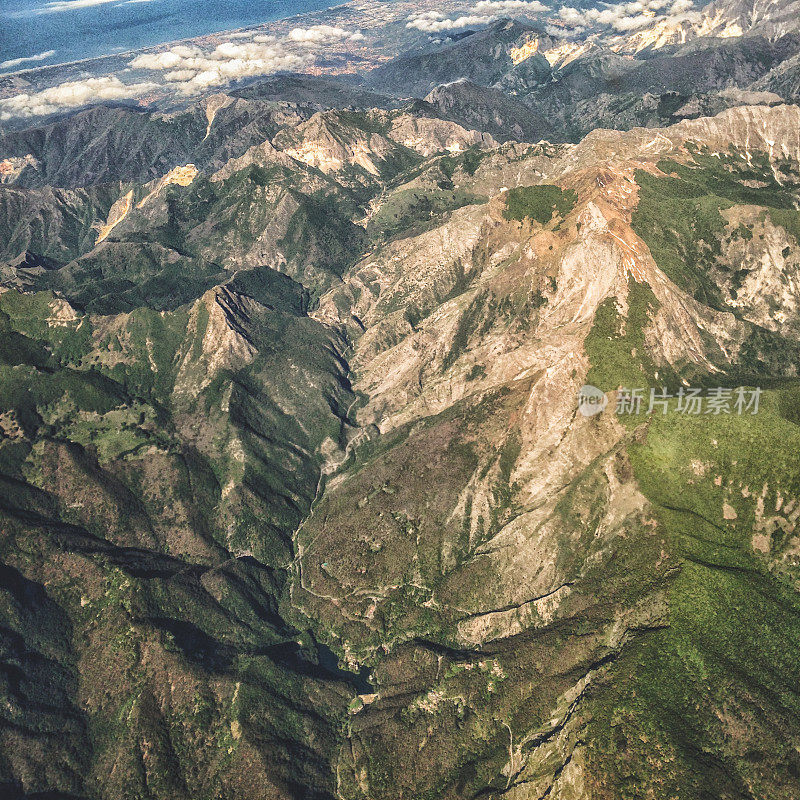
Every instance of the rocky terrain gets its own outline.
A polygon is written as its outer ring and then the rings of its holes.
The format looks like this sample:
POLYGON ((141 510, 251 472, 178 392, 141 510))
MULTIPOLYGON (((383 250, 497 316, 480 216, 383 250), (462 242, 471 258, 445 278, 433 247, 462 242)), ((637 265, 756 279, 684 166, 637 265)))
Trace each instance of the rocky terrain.
POLYGON ((462 38, 380 67, 359 89, 343 88, 321 104, 312 76, 210 95, 171 113, 100 106, 0 137, 0 450, 0 795, 11 798, 164 800, 508 798, 512 800, 795 800, 800 797, 800 166, 800 107, 790 102, 797 39, 780 25, 704 47, 671 43, 637 59, 592 47, 571 58, 525 24, 501 22, 485 31, 465 74, 462 38), (758 413, 688 413, 677 406, 688 388, 728 391, 731 410, 741 386, 761 390, 758 413), (603 390, 609 407, 593 417, 578 412, 578 392, 585 383, 603 390), (614 413, 625 388, 644 392, 640 413, 614 413), (647 413, 650 390, 671 397, 647 413))

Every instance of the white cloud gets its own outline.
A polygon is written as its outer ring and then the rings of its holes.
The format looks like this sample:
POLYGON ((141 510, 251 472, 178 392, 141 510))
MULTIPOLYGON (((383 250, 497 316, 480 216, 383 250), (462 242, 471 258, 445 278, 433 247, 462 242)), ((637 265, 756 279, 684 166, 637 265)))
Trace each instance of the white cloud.
POLYGON ((549 10, 547 6, 537 0, 480 0, 476 4, 470 7, 468 12, 456 17, 445 17, 442 13, 435 11, 426 11, 412 14, 407 17, 406 28, 415 29, 428 33, 436 33, 445 31, 485 25, 503 16, 512 16, 516 14, 539 14, 549 10))
POLYGON ((197 48, 193 48, 194 52, 190 53, 183 53, 175 52, 180 49, 185 50, 189 50, 189 48, 179 46, 171 49, 165 52, 157 53, 147 53, 136 57, 130 62, 130 66, 137 69, 158 70, 171 70, 179 67, 185 64, 188 60, 202 57, 202 52, 197 48))
POLYGON ((164 51, 139 55, 129 62, 129 66, 135 69, 164 72, 164 80, 183 93, 191 94, 213 86, 222 86, 240 78, 260 76, 283 71, 297 71, 308 67, 313 61, 315 48, 335 43, 350 43, 365 39, 363 33, 327 25, 316 25, 308 28, 294 28, 283 39, 267 34, 252 35, 252 41, 245 41, 245 35, 237 34, 208 52, 194 45, 176 45, 164 51))
POLYGON ((191 69, 177 69, 165 73, 164 78, 166 82, 181 83, 191 80, 195 76, 196 72, 191 69))
POLYGON ((568 7, 562 7, 559 11, 559 17, 565 24, 572 27, 584 24, 584 18, 583 13, 574 8, 568 7))
POLYGON ((360 32, 354 33, 342 28, 326 25, 316 25, 308 28, 295 28, 288 34, 287 39, 292 42, 305 45, 315 45, 348 40, 352 41, 359 40, 364 38, 360 32))
POLYGON ((38 62, 46 60, 52 57, 57 52, 54 50, 48 50, 31 56, 21 57, 0 62, 0 69, 12 69, 25 63, 34 62, 38 62))
POLYGON ((269 41, 237 42, 232 41, 224 42, 211 51, 206 52, 195 46, 178 45, 159 53, 148 53, 137 56, 129 64, 131 68, 165 72, 164 79, 186 94, 191 94, 213 86, 222 86, 236 79, 270 74, 281 71, 296 71, 307 67, 313 59, 313 55, 305 50, 300 52, 287 48, 285 44, 270 37, 260 37, 269 41))
POLYGON ((68 82, 36 92, 19 94, 9 98, 0 100, 0 119, 5 120, 15 117, 42 116, 103 101, 137 98, 157 88, 156 84, 151 83, 123 84, 116 75, 68 82))
POLYGON ((518 14, 520 13, 537 14, 548 11, 550 8, 537 0, 480 0, 476 5, 472 7, 471 12, 477 14, 488 14, 490 13, 502 16, 518 14))
POLYGON ((635 0, 614 4, 605 4, 600 8, 590 8, 581 10, 571 7, 562 7, 559 11, 559 17, 568 26, 574 28, 583 28, 597 26, 609 27, 621 32, 627 32, 643 28, 657 21, 669 18, 678 18, 694 6, 691 0, 635 0))
POLYGON ((406 23, 406 27, 410 29, 416 29, 428 33, 435 33, 447 30, 451 30, 488 24, 496 17, 483 15, 466 15, 453 19, 443 19, 431 16, 429 12, 425 14, 413 17, 406 23))

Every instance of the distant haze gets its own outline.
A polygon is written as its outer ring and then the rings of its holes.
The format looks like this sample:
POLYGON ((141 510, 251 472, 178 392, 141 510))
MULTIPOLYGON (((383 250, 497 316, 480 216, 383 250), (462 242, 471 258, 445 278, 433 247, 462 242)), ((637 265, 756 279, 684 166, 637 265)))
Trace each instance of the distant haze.
POLYGON ((261 23, 327 8, 339 4, 339 0, 182 0, 19 0, 4 0, 0 15, 0 71, 4 72, 104 55, 261 23))

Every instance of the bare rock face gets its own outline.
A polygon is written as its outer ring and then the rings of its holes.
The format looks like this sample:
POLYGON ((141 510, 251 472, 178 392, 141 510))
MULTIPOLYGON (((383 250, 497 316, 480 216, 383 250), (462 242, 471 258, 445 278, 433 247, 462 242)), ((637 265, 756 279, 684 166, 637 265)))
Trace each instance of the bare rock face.
POLYGON ((739 0, 725 0, 721 2, 713 3, 711 7, 717 11, 721 20, 725 20, 725 25, 738 25, 742 30, 758 32, 776 38, 796 30, 798 26, 798 14, 800 10, 796 2, 787 2, 780 0, 774 0, 761 4, 750 3, 739 0))
POLYGON ((673 127, 657 131, 639 128, 624 132, 612 131, 597 131, 590 134, 575 148, 570 151, 563 165, 566 169, 582 163, 588 164, 611 157, 628 156, 635 159, 638 154, 651 160, 673 152, 685 142, 701 142, 713 150, 722 151, 731 146, 748 151, 766 152, 770 157, 797 161, 799 144, 797 123, 800 119, 800 108, 789 105, 775 107, 755 106, 729 109, 712 118, 683 121, 673 127))
POLYGON ((777 39, 798 29, 798 5, 791 0, 771 0, 761 3, 754 3, 747 0, 718 0, 705 5, 699 14, 668 16, 629 34, 620 35, 614 47, 620 51, 635 53, 647 50, 654 50, 693 42, 701 46, 707 37, 717 39, 736 39, 746 35, 763 35, 771 39, 777 39))
POLYGON ((800 153, 800 132, 797 127, 800 120, 800 108, 793 106, 766 108, 758 106, 750 108, 736 108, 725 112, 712 119, 688 121, 674 127, 675 135, 684 139, 701 141, 713 148, 722 148, 723 144, 747 150, 751 149, 767 153, 771 160, 780 158, 796 162, 800 153))
POLYGON ((426 157, 442 152, 459 153, 475 146, 485 149, 496 147, 498 142, 489 134, 473 130, 467 130, 458 124, 442 120, 404 114, 394 119, 389 132, 389 138, 426 157))
POLYGON ((320 170, 324 174, 339 173, 350 168, 356 168, 373 177, 379 176, 389 160, 397 156, 397 146, 381 134, 369 130, 341 126, 338 112, 320 112, 293 130, 284 132, 276 138, 275 144, 292 158, 320 170))
POLYGON ((12 156, 0 161, 0 183, 5 184, 11 184, 15 182, 26 168, 31 167, 35 169, 37 166, 37 161, 34 156, 29 153, 24 156, 12 156))
POLYGON ((735 237, 723 257, 726 262, 735 265, 735 283, 725 286, 730 279, 725 275, 719 274, 720 285, 725 287, 729 305, 739 311, 744 318, 768 330, 790 334, 796 338, 798 331, 798 265, 793 236, 785 228, 774 224, 760 207, 739 206, 728 211, 728 223, 732 232, 752 231, 752 236, 735 237))

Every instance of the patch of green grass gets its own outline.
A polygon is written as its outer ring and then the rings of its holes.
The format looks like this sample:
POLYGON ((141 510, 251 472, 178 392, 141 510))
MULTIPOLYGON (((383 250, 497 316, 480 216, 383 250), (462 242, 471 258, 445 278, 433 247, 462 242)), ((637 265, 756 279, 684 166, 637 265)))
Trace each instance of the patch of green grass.
MULTIPOLYGON (((125 341, 121 341, 117 332, 111 333, 100 340, 97 369, 128 387, 130 392, 156 402, 166 404, 173 389, 177 365, 180 358, 189 320, 189 310, 184 307, 171 312, 161 313, 148 308, 138 308, 128 315, 123 333, 125 341)), ((207 310, 201 305, 202 312, 207 310)))
POLYGON ((519 187, 509 190, 507 194, 507 205, 504 215, 506 219, 520 221, 527 219, 533 220, 543 225, 547 224, 555 217, 564 217, 573 209, 578 197, 572 190, 563 191, 560 187, 552 185, 537 185, 526 187, 519 187))
POLYGON ((97 352, 93 346, 91 321, 86 315, 73 313, 49 292, 26 294, 10 291, 0 295, 0 410, 12 412, 27 435, 35 439, 39 431, 52 438, 93 448, 101 462, 128 456, 146 445, 169 446, 169 440, 160 433, 164 429, 165 413, 141 398, 152 394, 157 385, 165 399, 168 394, 171 362, 186 328, 185 321, 147 310, 130 315, 127 327, 105 338, 97 352), (177 322, 178 338, 168 336, 170 322, 177 322), (99 359, 109 357, 110 368, 99 359), (120 333, 127 344, 123 351, 120 333))
POLYGON ((442 215, 468 205, 485 202, 486 198, 459 190, 448 191, 439 189, 414 188, 401 190, 392 194, 380 207, 367 224, 367 232, 372 238, 385 239, 401 234, 405 236, 416 235, 441 221, 442 215))
POLYGON ((800 488, 800 427, 786 418, 796 413, 798 389, 765 392, 758 415, 691 415, 674 413, 651 418, 646 437, 628 447, 634 474, 681 566, 668 591, 669 627, 641 636, 620 661, 595 697, 591 735, 593 755, 620 799, 657 795, 692 800, 701 797, 754 796, 793 797, 790 788, 800 766, 792 735, 800 710, 800 598, 795 589, 800 565, 789 568, 781 558, 785 542, 780 526, 774 526, 768 553, 754 546, 754 537, 768 517, 788 517, 791 511, 780 512, 781 498, 797 498, 800 488), (786 793, 773 794, 766 792, 776 770, 786 793))
POLYGON ((615 390, 621 387, 630 389, 645 388, 674 382, 674 377, 668 367, 660 369, 652 360, 645 344, 645 331, 652 323, 652 319, 659 306, 650 286, 629 279, 628 316, 623 316, 614 297, 609 297, 598 307, 592 328, 585 341, 585 348, 591 364, 586 382, 607 392, 615 390))
POLYGON ((457 154, 442 156, 438 162, 442 173, 446 176, 447 180, 451 181, 458 167, 462 167, 465 173, 470 176, 473 176, 485 158, 489 155, 488 151, 482 150, 476 146, 473 146, 461 153, 457 154))
POLYGON ((296 192, 295 197, 300 205, 290 220, 285 237, 279 242, 287 261, 302 264, 313 261, 315 266, 340 276, 360 257, 366 238, 365 232, 359 227, 354 225, 346 215, 347 207, 343 209, 340 198, 322 195, 308 196, 296 192))
MULTIPOLYGON (((49 291, 26 294, 15 291, 8 291, 0 294, 0 330, 6 330, 34 361, 41 362, 41 351, 36 357, 31 350, 31 340, 37 340, 51 352, 57 362, 63 364, 79 362, 91 346, 92 326, 89 318, 79 313, 73 320, 61 307, 61 302, 49 291), (27 342, 23 341, 20 336, 26 337, 27 342)), ((18 352, 15 359, 28 358, 18 352)), ((10 343, 6 342, 5 348, 10 350, 10 343)))
MULTIPOLYGON (((769 211, 770 220, 776 225, 783 227, 785 231, 794 238, 796 246, 800 247, 800 209, 796 208, 774 208, 769 211)), ((784 252, 784 258, 789 254, 784 252)))

